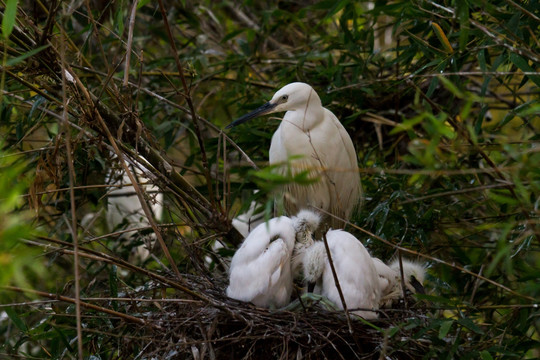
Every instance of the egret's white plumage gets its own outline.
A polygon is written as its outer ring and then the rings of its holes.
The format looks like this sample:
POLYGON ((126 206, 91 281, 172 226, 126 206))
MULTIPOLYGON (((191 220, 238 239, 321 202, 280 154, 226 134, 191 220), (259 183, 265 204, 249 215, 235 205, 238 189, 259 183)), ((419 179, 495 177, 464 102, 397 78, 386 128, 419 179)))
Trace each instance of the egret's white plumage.
POLYGON ((295 241, 295 232, 292 219, 282 216, 268 221, 257 226, 248 236, 233 256, 230 267, 230 282, 226 292, 229 297, 254 304, 261 307, 282 307, 289 302, 293 286, 293 278, 291 268, 291 258, 295 241))
POLYGON ((319 226, 320 216, 314 212, 305 210, 298 213, 296 217, 289 218, 284 216, 271 219, 267 223, 262 223, 251 231, 233 257, 230 267, 230 283, 227 289, 227 295, 232 298, 253 303, 258 306, 265 307, 281 307, 287 304, 290 298, 293 286, 293 279, 292 256, 298 243, 302 244, 309 241, 313 242, 311 233, 319 226))
MULTIPOLYGON (((126 223, 126 229, 132 229, 145 227, 149 227, 150 224, 143 210, 134 188, 131 184, 129 176, 122 170, 121 177, 116 175, 111 171, 107 176, 107 181, 112 187, 108 194, 108 201, 106 219, 110 231, 114 230, 122 223, 126 223)), ((163 211, 163 194, 157 186, 151 183, 150 179, 145 176, 142 169, 147 170, 139 164, 132 167, 135 177, 139 179, 140 187, 150 198, 150 207, 156 220, 161 219, 163 211)), ((149 251, 143 246, 137 247, 137 253, 140 258, 144 259, 149 255, 149 251)), ((149 236, 150 242, 155 240, 155 233, 149 236)), ((132 233, 128 233, 124 238, 128 237, 132 233)))
MULTIPOLYGON (((374 258, 374 262, 379 276, 379 281, 381 289, 381 298, 380 303, 381 307, 389 307, 397 300, 403 297, 403 292, 399 259, 394 260, 390 265, 387 265, 377 258, 374 258)), ((423 285, 425 278, 426 270, 421 264, 408 260, 402 258, 403 272, 403 280, 405 287, 413 293, 424 292, 423 285)))
POLYGON ((377 272, 379 277, 379 285, 381 292, 381 300, 386 296, 393 291, 393 287, 394 287, 398 280, 398 273, 378 258, 372 258, 377 272))
MULTIPOLYGON (((378 310, 381 292, 379 282, 379 277, 373 261, 369 253, 359 240, 349 233, 341 230, 330 230, 326 235, 331 257, 347 308, 365 319, 373 319, 378 317, 377 312, 366 310, 354 310, 358 309, 365 309, 378 310)), ((304 277, 310 282, 316 282, 315 292, 326 297, 343 310, 343 305, 335 282, 334 277, 323 241, 317 241, 305 251, 303 258, 303 267, 304 277)))
POLYGON ((303 209, 293 219, 293 225, 295 229, 296 236, 296 240, 294 248, 292 263, 293 272, 296 275, 302 265, 304 254, 315 242, 313 235, 320 223, 321 219, 320 215, 314 211, 303 209))
POLYGON ((239 215, 232 219, 232 225, 245 239, 249 234, 251 230, 252 230, 260 224, 264 222, 264 211, 260 211, 261 205, 254 201, 252 201, 249 208, 246 212, 239 215))
MULTIPOLYGON (((236 120, 229 127, 235 126, 259 115, 287 111, 273 136, 269 152, 270 165, 287 163, 291 156, 301 156, 289 162, 292 175, 308 170, 311 178, 318 178, 320 180, 310 185, 289 184, 285 189, 284 203, 286 212, 293 214, 310 205, 323 209, 338 217, 348 220, 361 199, 361 184, 358 170, 357 155, 352 140, 343 126, 334 114, 322 106, 320 98, 310 85, 304 83, 296 82, 287 85, 277 91, 269 102, 258 109, 236 120)), ((331 218, 330 222, 334 228, 342 226, 344 222, 331 218)), ((285 165, 281 171, 288 171, 285 165)))

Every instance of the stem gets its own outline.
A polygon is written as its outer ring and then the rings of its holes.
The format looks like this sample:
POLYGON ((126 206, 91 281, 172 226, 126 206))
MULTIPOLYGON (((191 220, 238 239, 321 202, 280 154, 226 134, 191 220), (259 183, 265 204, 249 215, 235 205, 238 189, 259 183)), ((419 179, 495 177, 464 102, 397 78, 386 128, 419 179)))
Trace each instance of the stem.
POLYGON ((325 233, 323 233, 323 240, 328 258, 335 284, 338 291, 343 308, 346 314, 346 317, 349 330, 349 333, 353 334, 353 330, 348 310, 342 290, 337 275, 333 262, 329 247, 325 233))
POLYGON ((210 199, 215 209, 217 209, 216 202, 212 187, 212 181, 204 144, 199 125, 199 120, 194 107, 193 104, 189 89, 186 82, 183 70, 183 67, 179 58, 175 43, 167 17, 167 14, 162 0, 158 0, 163 19, 175 61, 181 80, 184 92, 184 97, 189 107, 197 138, 201 151, 201 156, 207 184, 210 199))
POLYGON ((79 267, 79 246, 77 230, 76 204, 75 201, 75 172, 72 153, 71 140, 71 129, 69 125, 67 110, 68 104, 66 93, 67 88, 66 83, 65 54, 65 48, 63 38, 61 38, 60 51, 62 70, 62 101, 63 105, 62 112, 62 125, 64 129, 69 176, 69 190, 71 213, 71 224, 70 228, 72 236, 74 252, 73 254, 74 258, 75 295, 75 300, 76 324, 77 334, 78 354, 79 360, 83 359, 82 327, 81 322, 80 278, 79 267))

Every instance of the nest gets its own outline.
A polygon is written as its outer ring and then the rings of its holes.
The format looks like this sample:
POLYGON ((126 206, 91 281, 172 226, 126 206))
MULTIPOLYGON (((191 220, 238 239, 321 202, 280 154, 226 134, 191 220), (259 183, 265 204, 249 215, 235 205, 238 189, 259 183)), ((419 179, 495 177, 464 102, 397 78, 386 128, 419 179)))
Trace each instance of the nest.
MULTIPOLYGON (((410 340, 409 334, 397 325, 414 317, 420 321, 425 318, 423 309, 415 305, 406 309, 403 300, 394 308, 381 311, 377 320, 370 323, 353 315, 348 319, 344 312, 329 310, 319 302, 307 303, 299 298, 295 300, 299 305, 293 310, 271 310, 258 308, 253 305, 228 298, 224 292, 228 280, 222 275, 212 279, 202 276, 185 275, 184 284, 196 293, 197 297, 176 293, 167 300, 135 301, 130 305, 139 312, 138 317, 146 318, 147 325, 135 329, 124 322, 116 331, 130 335, 113 340, 119 345, 122 357, 173 359, 179 358, 244 359, 374 359, 389 357, 397 359, 410 359, 422 356, 424 344, 410 340)), ((153 293, 149 298, 155 299, 157 293, 166 289, 155 284, 145 291, 130 295, 136 298, 153 293)), ((410 306, 414 299, 408 295, 407 301, 410 306)))

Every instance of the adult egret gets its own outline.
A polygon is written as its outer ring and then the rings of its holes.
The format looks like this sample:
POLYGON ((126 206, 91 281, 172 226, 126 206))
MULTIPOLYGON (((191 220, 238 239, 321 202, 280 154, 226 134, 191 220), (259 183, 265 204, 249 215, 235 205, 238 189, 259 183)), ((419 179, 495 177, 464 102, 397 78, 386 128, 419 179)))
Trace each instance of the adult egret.
MULTIPOLYGON (((380 303, 381 307, 389 307, 397 300, 403 297, 403 292, 399 259, 394 260, 390 265, 387 265, 378 258, 373 259, 379 278, 379 283, 381 290, 381 298, 380 303)), ((413 293, 419 293, 424 294, 425 292, 423 285, 425 278, 426 270, 421 264, 408 260, 402 258, 403 277, 403 281, 407 289, 413 293)))
MULTIPOLYGON (((318 225, 311 225, 312 218, 307 214, 299 213, 297 218, 291 218, 283 216, 271 219, 267 223, 262 223, 251 231, 233 257, 230 266, 230 282, 226 292, 229 297, 254 304, 261 307, 281 307, 289 303, 293 287, 293 275, 291 261, 297 235, 297 230, 301 231, 305 228, 312 228, 318 225)), ((316 222, 319 217, 315 217, 316 222)))
MULTIPOLYGON (((112 189, 108 192, 108 201, 106 219, 110 231, 114 231, 121 223, 126 223, 126 229, 133 229, 145 227, 149 227, 150 223, 146 217, 128 175, 122 170, 119 177, 112 170, 107 176, 107 180, 112 189)), ((145 183, 145 185, 141 185, 141 190, 144 190, 151 198, 151 209, 156 219, 161 219, 163 210, 163 194, 158 187, 150 183, 150 180, 145 176, 143 171, 148 171, 142 165, 138 164, 131 167, 136 178, 138 178, 140 183, 145 183)), ((140 245, 136 250, 137 255, 142 259, 146 259, 150 253, 144 245, 140 245)), ((155 234, 148 235, 149 243, 155 240, 155 234)), ((121 237, 126 238, 131 235, 121 237)))
MULTIPOLYGON (((328 246, 339 284, 347 307, 355 314, 367 319, 373 319, 379 317, 376 311, 379 307, 381 292, 379 283, 378 274, 371 256, 359 240, 351 234, 342 230, 329 230, 326 235, 328 246)), ((343 309, 343 305, 334 279, 334 275, 331 267, 324 243, 321 241, 317 241, 305 251, 303 258, 303 271, 304 277, 307 281, 316 283, 314 293, 323 295, 336 304, 338 308, 343 309)))
MULTIPOLYGON (((226 127, 231 128, 258 116, 278 112, 286 112, 277 130, 273 135, 269 152, 269 165, 286 164, 288 160, 292 175, 308 170, 310 178, 320 178, 315 182, 309 185, 290 184, 285 187, 284 205, 287 213, 294 214, 310 205, 320 208, 344 220, 349 220, 353 210, 360 203, 362 190, 358 169, 357 156, 352 140, 343 126, 334 114, 322 106, 320 98, 311 86, 305 83, 295 82, 285 86, 275 93, 271 100, 252 112, 243 116, 226 127)), ((328 220, 333 228, 343 227, 343 222, 333 218, 328 220)), ((283 174, 290 170, 287 166, 283 166, 279 169, 283 174)))

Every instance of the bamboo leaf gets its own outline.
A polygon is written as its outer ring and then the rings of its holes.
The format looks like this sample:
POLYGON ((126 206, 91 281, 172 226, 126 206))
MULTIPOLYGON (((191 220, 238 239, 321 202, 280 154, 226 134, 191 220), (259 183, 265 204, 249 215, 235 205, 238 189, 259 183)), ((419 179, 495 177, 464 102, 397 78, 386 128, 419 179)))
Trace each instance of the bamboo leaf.
POLYGON ((437 23, 433 22, 431 24, 434 31, 434 32, 440 41, 443 46, 443 47, 447 53, 452 54, 454 51, 446 35, 442 29, 437 23))
POLYGON ((6 66, 13 66, 23 61, 24 60, 37 54, 50 46, 49 44, 42 46, 31 50, 17 57, 9 59, 6 63, 6 66))
POLYGON ((18 0, 7 0, 3 18, 2 23, 2 33, 3 37, 7 40, 11 34, 15 23, 17 12, 18 0))
POLYGON ((27 326, 26 325, 12 308, 13 307, 6 307, 4 310, 15 326, 20 330, 24 332, 28 331, 27 330, 27 326))
POLYGON ((447 335, 454 321, 453 320, 449 320, 447 321, 443 321, 441 324, 439 331, 439 339, 444 339, 447 335))
MULTIPOLYGON (((514 53, 511 53, 510 58, 511 62, 524 72, 528 72, 532 73, 536 72, 529 64, 527 60, 526 60, 522 57, 514 53)), ((540 86, 540 76, 534 75, 527 75, 526 78, 530 78, 537 86, 540 86)), ((520 85, 523 85, 523 81, 522 84, 520 85)))

